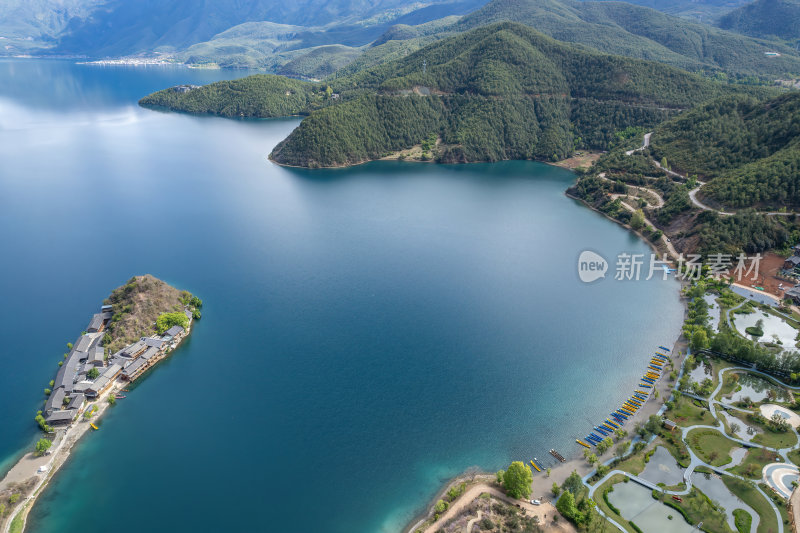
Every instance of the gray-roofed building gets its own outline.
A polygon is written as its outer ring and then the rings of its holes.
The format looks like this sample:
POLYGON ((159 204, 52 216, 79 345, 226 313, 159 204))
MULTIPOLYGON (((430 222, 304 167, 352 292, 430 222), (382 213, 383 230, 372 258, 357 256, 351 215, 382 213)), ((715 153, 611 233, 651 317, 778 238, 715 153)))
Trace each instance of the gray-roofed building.
POLYGON ((55 411, 45 418, 46 422, 50 425, 54 426, 59 425, 65 425, 70 423, 75 417, 78 411, 73 409, 74 410, 65 410, 55 411))
POLYGON ((191 321, 193 317, 192 311, 185 309, 184 312, 185 316, 191 321))
POLYGON ((800 265, 800 256, 796 255, 785 260, 783 267, 786 270, 792 270, 800 265))
POLYGON ((83 405, 85 401, 85 395, 80 393, 72 396, 68 405, 67 404, 67 409, 80 409, 83 405))
POLYGON ((87 363, 91 364, 95 366, 103 366, 104 361, 105 357, 105 348, 101 346, 95 346, 89 353, 89 357, 87 363))
POLYGON ((85 393, 85 391, 93 385, 93 382, 84 380, 85 381, 80 381, 74 384, 72 389, 72 393, 85 393))
POLYGON ((122 357, 133 358, 138 357, 148 346, 141 340, 121 350, 120 354, 122 357))
POLYGON ((165 340, 159 337, 148 337, 142 339, 148 347, 154 347, 161 348, 165 342, 165 340))
POLYGON ((73 357, 69 359, 60 367, 55 379, 53 389, 64 388, 66 393, 70 393, 77 373, 78 363, 78 359, 73 357))
POLYGON ((181 326, 175 325, 168 329, 165 334, 171 337, 175 337, 184 332, 184 328, 181 326))
POLYGON ((49 414, 56 410, 63 408, 63 401, 65 397, 65 391, 63 386, 52 391, 48 397, 45 406, 45 414, 49 414))
POLYGON ((159 353, 159 348, 155 347, 150 347, 141 354, 140 358, 146 360, 148 360, 159 353))
POLYGON ((85 393, 87 397, 92 398, 96 397, 106 390, 111 383, 111 380, 105 376, 101 376, 96 380, 88 387, 86 388, 85 393))
POLYGON ((93 340, 89 335, 82 335, 76 342, 73 348, 74 351, 81 352, 88 352, 93 340))
POLYGON ((785 292, 785 297, 793 300, 796 304, 800 305, 800 285, 793 287, 785 292))
POLYGON ((102 376, 111 380, 115 378, 122 370, 122 366, 118 364, 112 364, 103 372, 102 376))
POLYGON ((75 360, 79 362, 82 362, 88 360, 89 356, 88 352, 79 351, 75 351, 71 354, 70 358, 75 360))
POLYGON ((91 333, 98 332, 102 331, 104 327, 104 319, 102 313, 94 314, 87 328, 87 332, 91 333))
POLYGON ((129 379, 139 371, 147 364, 147 360, 143 358, 139 358, 126 367, 121 376, 125 379, 129 379))

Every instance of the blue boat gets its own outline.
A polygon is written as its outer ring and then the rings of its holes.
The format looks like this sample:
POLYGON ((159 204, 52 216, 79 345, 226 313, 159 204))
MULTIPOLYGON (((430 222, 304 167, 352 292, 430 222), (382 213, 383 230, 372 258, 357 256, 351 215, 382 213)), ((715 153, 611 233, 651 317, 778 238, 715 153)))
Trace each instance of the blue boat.
POLYGON ((642 387, 648 388, 652 388, 652 386, 644 383, 640 383, 639 386, 642 387))
POLYGON ((664 347, 662 346, 658 346, 659 348, 664 350, 668 352, 670 351, 669 348, 664 347))
POLYGON ((620 427, 619 425, 612 421, 608 419, 606 419, 605 422, 610 425, 616 429, 619 429, 620 427))
POLYGON ((611 434, 611 432, 610 431, 600 427, 601 426, 595 426, 594 429, 599 432, 604 436, 607 436, 611 434))

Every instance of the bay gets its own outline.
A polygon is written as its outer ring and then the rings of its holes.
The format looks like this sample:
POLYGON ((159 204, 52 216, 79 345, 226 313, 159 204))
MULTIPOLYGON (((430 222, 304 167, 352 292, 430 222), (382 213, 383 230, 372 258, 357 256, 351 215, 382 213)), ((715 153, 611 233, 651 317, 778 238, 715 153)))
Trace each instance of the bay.
POLYGON ((179 83, 204 83, 246 73, 190 70, 178 67, 106 68, 60 61, 12 60, 0 61, 0 329, 0 401, 4 407, 0 451, 5 466, 37 437, 33 418, 67 342, 73 341, 107 293, 135 274, 150 273, 203 298, 204 316, 185 345, 136 385, 102 421, 101 430, 87 436, 38 501, 29 519, 30 532, 249 531, 358 533, 399 531, 449 478, 474 465, 493 472, 512 460, 547 459, 550 447, 572 455, 575 441, 628 394, 656 345, 675 341, 683 314, 675 281, 580 283, 575 262, 581 251, 591 248, 611 260, 620 252, 649 254, 649 248, 630 233, 563 195, 574 178, 569 171, 531 161, 451 166, 380 161, 347 169, 305 171, 278 167, 267 160, 269 150, 299 123, 298 119, 240 121, 157 112, 139 108, 135 102, 148 92, 179 83))

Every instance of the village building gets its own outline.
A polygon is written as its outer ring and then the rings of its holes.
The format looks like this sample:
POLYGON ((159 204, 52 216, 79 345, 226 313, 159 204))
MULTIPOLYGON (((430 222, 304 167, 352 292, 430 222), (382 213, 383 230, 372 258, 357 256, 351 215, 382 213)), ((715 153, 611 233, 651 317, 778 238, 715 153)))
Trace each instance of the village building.
POLYGON ((72 422, 76 416, 78 411, 73 409, 74 410, 61 410, 53 412, 53 413, 45 418, 47 423, 52 426, 66 425, 72 422))

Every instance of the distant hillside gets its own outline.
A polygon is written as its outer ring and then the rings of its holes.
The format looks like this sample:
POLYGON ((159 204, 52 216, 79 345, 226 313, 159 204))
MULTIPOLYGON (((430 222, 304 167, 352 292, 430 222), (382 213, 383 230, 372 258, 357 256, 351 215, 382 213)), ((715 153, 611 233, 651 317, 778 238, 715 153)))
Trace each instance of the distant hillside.
POLYGON ((632 4, 655 9, 671 15, 692 19, 705 23, 709 23, 717 19, 724 14, 746 3, 749 0, 627 0, 632 4))
POLYGON ((461 19, 453 28, 463 30, 498 21, 513 21, 528 25, 558 40, 582 44, 608 53, 658 61, 690 70, 716 68, 738 74, 778 75, 786 73, 800 73, 800 57, 791 49, 757 41, 751 38, 664 14, 655 10, 620 2, 579 2, 568 0, 492 0, 489 4, 461 19), (764 52, 782 51, 783 57, 767 57, 764 52))
POLYGON ((200 114, 212 114, 229 117, 277 117, 306 113, 324 100, 325 96, 323 88, 313 84, 275 75, 255 75, 235 80, 217 82, 197 88, 185 87, 175 87, 162 90, 142 98, 139 103, 144 106, 168 108, 172 110, 200 114))
POLYGON ((352 164, 381 157, 393 151, 407 149, 424 139, 440 137, 441 144, 435 155, 440 161, 491 161, 503 159, 559 159, 571 153, 576 145, 597 148, 606 147, 616 131, 630 125, 653 126, 673 113, 704 100, 730 93, 731 89, 665 65, 596 53, 563 44, 520 24, 502 23, 476 29, 429 45, 406 57, 333 82, 334 88, 348 98, 310 114, 292 134, 275 148, 271 156, 278 163, 300 166, 331 166, 352 164))
POLYGON ((720 19, 719 26, 724 29, 755 37, 766 38, 777 38, 793 42, 800 39, 800 0, 756 0, 729 13, 720 19))
MULTIPOLYGON (((327 44, 362 45, 374 40, 394 22, 417 24, 452 14, 450 9, 462 13, 481 4, 483 0, 426 0, 415 2, 403 0, 297 0, 290 2, 271 0, 215 0, 200 2, 189 0, 138 0, 134 1, 107 0, 103 5, 80 17, 72 18, 62 34, 56 50, 61 53, 83 54, 94 57, 115 56, 158 50, 177 50, 214 39, 219 34, 244 23, 268 22, 280 25, 300 26, 307 29, 310 36, 316 36, 317 41, 304 44, 304 48, 327 44)), ((0 21, 0 31, 4 24, 0 21)))
POLYGON ((800 207, 800 92, 791 92, 778 97, 764 100, 741 96, 721 98, 707 103, 659 126, 652 136, 651 144, 654 155, 658 158, 665 157, 672 168, 683 173, 695 175, 705 181, 711 180, 702 190, 702 196, 711 203, 733 209, 748 207, 775 209, 782 207, 800 207))

